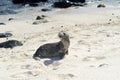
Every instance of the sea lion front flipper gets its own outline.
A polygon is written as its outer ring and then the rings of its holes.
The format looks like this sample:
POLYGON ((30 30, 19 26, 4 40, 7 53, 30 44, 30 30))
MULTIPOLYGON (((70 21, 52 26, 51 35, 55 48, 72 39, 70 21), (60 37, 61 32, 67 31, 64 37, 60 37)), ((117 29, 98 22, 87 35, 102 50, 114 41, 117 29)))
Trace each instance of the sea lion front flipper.
POLYGON ((68 50, 64 53, 67 55, 68 55, 68 50))
POLYGON ((65 53, 63 52, 58 53, 60 54, 60 59, 63 59, 65 55, 65 53))

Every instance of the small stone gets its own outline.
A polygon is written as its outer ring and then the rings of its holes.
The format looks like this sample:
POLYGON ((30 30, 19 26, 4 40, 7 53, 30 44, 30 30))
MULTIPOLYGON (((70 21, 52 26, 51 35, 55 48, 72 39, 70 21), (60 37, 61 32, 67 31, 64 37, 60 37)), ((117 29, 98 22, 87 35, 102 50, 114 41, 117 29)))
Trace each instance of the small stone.
POLYGON ((34 25, 40 24, 37 22, 33 22, 33 26, 34 25))
POLYGON ((72 74, 68 74, 68 76, 72 78, 73 77, 75 76, 72 74))
POLYGON ((40 16, 42 17, 46 17, 48 16, 42 15, 40 16))
POLYGON ((112 19, 109 19, 109 21, 112 21, 112 19))
POLYGON ((0 23, 0 25, 7 25, 4 23, 0 23))
POLYGON ((51 11, 51 9, 45 8, 44 8, 40 10, 46 12, 47 11, 51 11))
POLYGON ((102 8, 107 7, 103 4, 100 4, 96 7, 98 8, 102 8))
POLYGON ((114 13, 111 14, 114 15, 114 13))
POLYGON ((14 20, 14 18, 9 18, 8 21, 14 20))
POLYGON ((63 26, 60 27, 63 28, 63 26))
POLYGON ((41 18, 43 17, 37 16, 36 20, 40 20, 44 18, 41 18))

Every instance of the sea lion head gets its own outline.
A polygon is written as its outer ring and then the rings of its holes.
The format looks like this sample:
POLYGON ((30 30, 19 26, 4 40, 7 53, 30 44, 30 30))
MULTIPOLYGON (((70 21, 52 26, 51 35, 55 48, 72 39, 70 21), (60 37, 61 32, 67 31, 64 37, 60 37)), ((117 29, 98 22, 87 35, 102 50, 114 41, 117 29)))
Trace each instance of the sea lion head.
POLYGON ((61 39, 65 39, 65 40, 69 39, 69 37, 68 33, 65 32, 65 31, 61 31, 58 33, 58 37, 61 39))

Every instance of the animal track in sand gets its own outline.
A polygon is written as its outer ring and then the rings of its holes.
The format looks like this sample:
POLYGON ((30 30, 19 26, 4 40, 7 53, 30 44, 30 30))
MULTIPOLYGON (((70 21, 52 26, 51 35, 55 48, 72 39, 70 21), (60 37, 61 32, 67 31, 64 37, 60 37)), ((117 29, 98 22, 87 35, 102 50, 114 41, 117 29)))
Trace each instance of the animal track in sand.
POLYGON ((20 78, 22 80, 27 79, 29 75, 30 76, 39 76, 40 75, 40 71, 36 70, 37 71, 27 71, 19 73, 15 73, 9 77, 13 78, 17 79, 15 78, 20 78))
POLYGON ((27 65, 23 65, 22 64, 21 69, 33 70, 34 68, 34 70, 38 69, 41 70, 42 69, 42 65, 41 64, 37 65, 38 64, 31 64, 33 65, 29 64, 25 64, 27 65))

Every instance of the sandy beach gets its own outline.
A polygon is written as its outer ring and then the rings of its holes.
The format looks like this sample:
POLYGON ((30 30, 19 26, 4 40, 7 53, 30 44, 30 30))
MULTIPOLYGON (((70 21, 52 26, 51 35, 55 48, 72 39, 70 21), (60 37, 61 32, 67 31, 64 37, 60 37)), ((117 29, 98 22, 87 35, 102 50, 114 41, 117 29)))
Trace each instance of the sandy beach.
POLYGON ((0 33, 9 32, 13 34, 13 36, 12 37, 4 38, 0 38, 0 42, 3 42, 9 40, 18 40, 22 42, 24 46, 19 46, 12 49, 10 49, 0 48, 0 80, 119 80, 120 78, 120 69, 119 71, 120 66, 119 61, 120 63, 120 44, 119 46, 120 40, 120 8, 100 8, 74 7, 70 7, 72 8, 62 9, 52 9, 52 11, 43 12, 38 9, 40 8, 30 8, 25 13, 25 9, 23 12, 16 14, 0 15, 0 22, 4 22, 6 24, 4 25, 0 25, 0 33), (61 31, 66 31, 70 36, 70 42, 69 55, 66 55, 64 59, 56 61, 54 61, 47 59, 42 59, 39 61, 33 59, 32 57, 33 55, 40 45, 59 41, 58 34, 61 31), (41 15, 45 15, 44 20, 36 20, 36 17, 41 15), (13 20, 9 21, 7 20, 10 18, 14 18, 13 20), (33 25, 33 22, 38 22, 38 24, 33 25))

